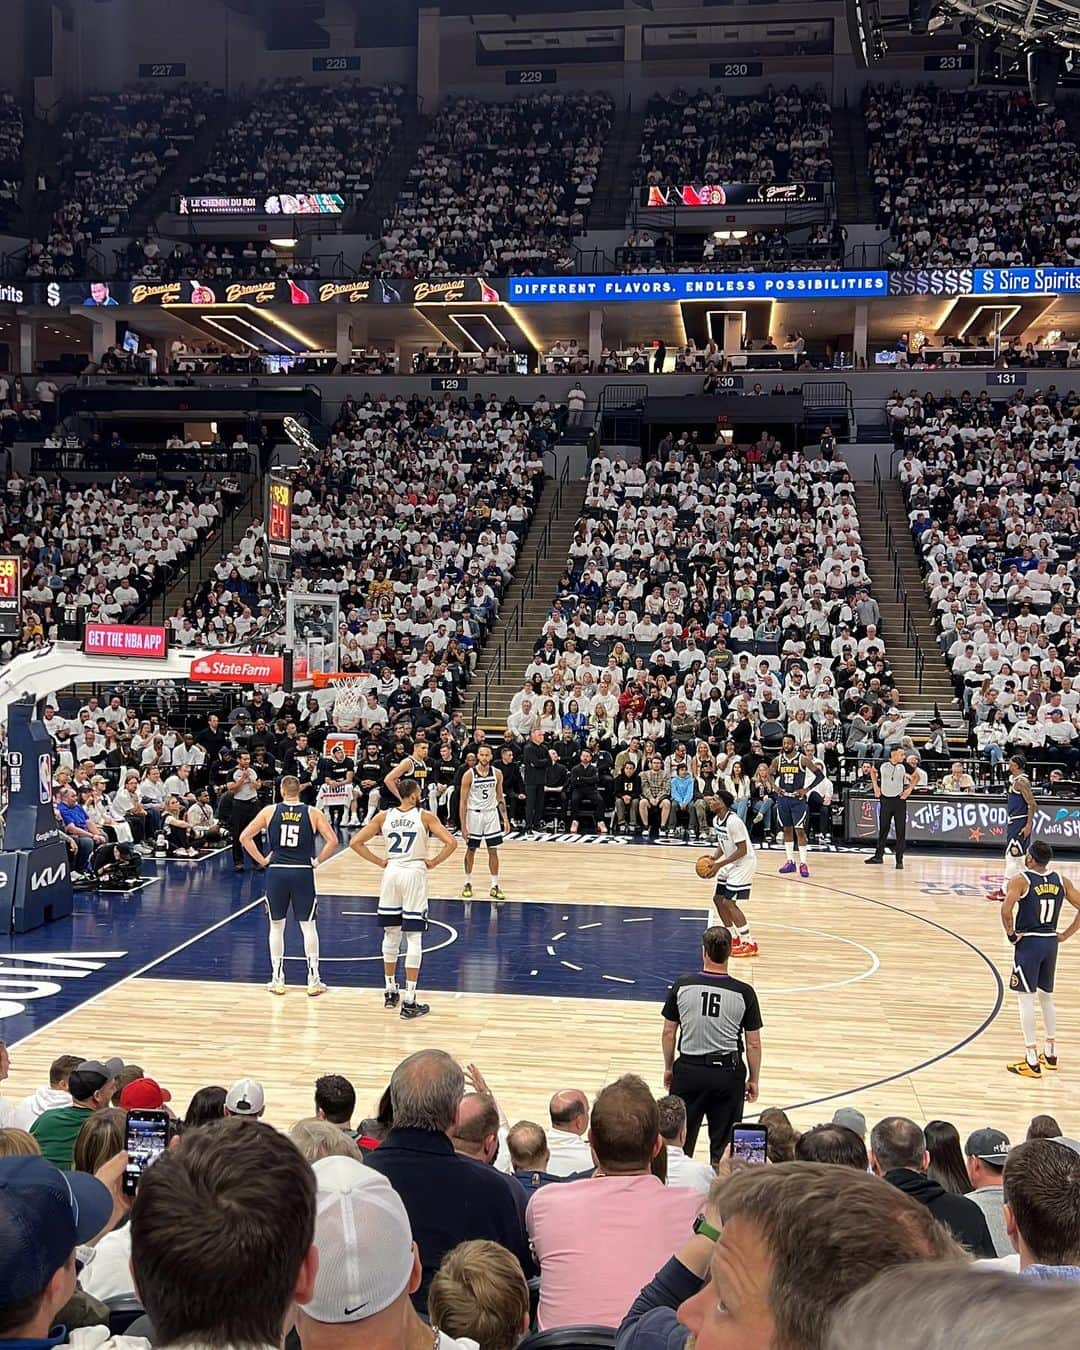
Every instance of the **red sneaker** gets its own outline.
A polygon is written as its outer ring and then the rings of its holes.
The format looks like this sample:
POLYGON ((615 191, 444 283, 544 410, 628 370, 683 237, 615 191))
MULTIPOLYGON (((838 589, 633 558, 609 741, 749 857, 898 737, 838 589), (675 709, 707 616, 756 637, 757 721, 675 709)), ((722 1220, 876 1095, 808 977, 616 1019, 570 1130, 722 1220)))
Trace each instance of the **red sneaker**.
POLYGON ((744 958, 757 956, 759 952, 758 944, 755 942, 740 942, 737 947, 733 947, 731 954, 732 958, 744 958))
POLYGON ((986 899, 991 902, 1000 903, 1004 901, 1006 897, 1004 890, 999 888, 986 894, 986 899))

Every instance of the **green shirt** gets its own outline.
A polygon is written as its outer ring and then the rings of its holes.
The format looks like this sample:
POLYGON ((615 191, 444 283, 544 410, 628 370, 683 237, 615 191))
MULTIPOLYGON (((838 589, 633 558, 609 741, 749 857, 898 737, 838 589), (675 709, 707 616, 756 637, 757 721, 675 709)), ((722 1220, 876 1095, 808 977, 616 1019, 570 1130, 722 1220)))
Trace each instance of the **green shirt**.
POLYGON ((84 1123, 94 1112, 89 1108, 72 1105, 46 1111, 34 1121, 30 1132, 37 1141, 43 1155, 62 1170, 71 1170, 73 1166, 73 1153, 76 1140, 84 1123))

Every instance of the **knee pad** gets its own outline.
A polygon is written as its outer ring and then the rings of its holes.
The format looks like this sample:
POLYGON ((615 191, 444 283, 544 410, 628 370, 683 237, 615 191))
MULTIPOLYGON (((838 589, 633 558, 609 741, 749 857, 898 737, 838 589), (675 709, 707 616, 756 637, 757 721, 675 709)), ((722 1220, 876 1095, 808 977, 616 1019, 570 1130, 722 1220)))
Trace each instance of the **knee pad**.
POLYGON ((419 932, 408 932, 406 936, 406 965, 412 970, 420 965, 422 953, 422 940, 423 934, 419 932))
POLYGON ((400 951, 401 927, 393 927, 384 930, 382 946, 382 953, 384 961, 393 962, 397 960, 400 951))

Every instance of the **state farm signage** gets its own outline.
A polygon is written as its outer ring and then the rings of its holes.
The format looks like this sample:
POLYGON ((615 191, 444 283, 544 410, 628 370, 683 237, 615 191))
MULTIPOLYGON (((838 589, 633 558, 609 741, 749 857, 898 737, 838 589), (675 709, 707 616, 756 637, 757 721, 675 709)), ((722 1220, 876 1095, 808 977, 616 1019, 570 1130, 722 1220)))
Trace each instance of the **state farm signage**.
POLYGON ((165 659, 167 655, 167 632, 166 627, 87 623, 85 627, 83 649, 86 654, 125 657, 137 657, 157 659, 165 659))
POLYGON ((192 661, 188 677, 195 681, 246 684, 282 684, 284 680, 284 659, 280 656, 218 653, 199 657, 192 661))

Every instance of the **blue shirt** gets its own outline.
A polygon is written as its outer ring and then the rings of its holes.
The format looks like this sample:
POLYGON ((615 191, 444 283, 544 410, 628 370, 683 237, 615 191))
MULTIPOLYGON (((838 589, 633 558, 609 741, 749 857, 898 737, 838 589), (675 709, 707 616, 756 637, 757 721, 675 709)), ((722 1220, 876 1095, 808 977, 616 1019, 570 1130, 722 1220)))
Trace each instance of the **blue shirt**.
POLYGON ((58 807, 61 818, 66 826, 73 825, 82 830, 88 830, 88 817, 84 808, 79 803, 74 806, 60 803, 58 807))
POLYGON ((689 774, 682 776, 676 774, 671 777, 670 793, 673 803, 680 806, 686 806, 692 802, 694 793, 694 780, 689 774))

